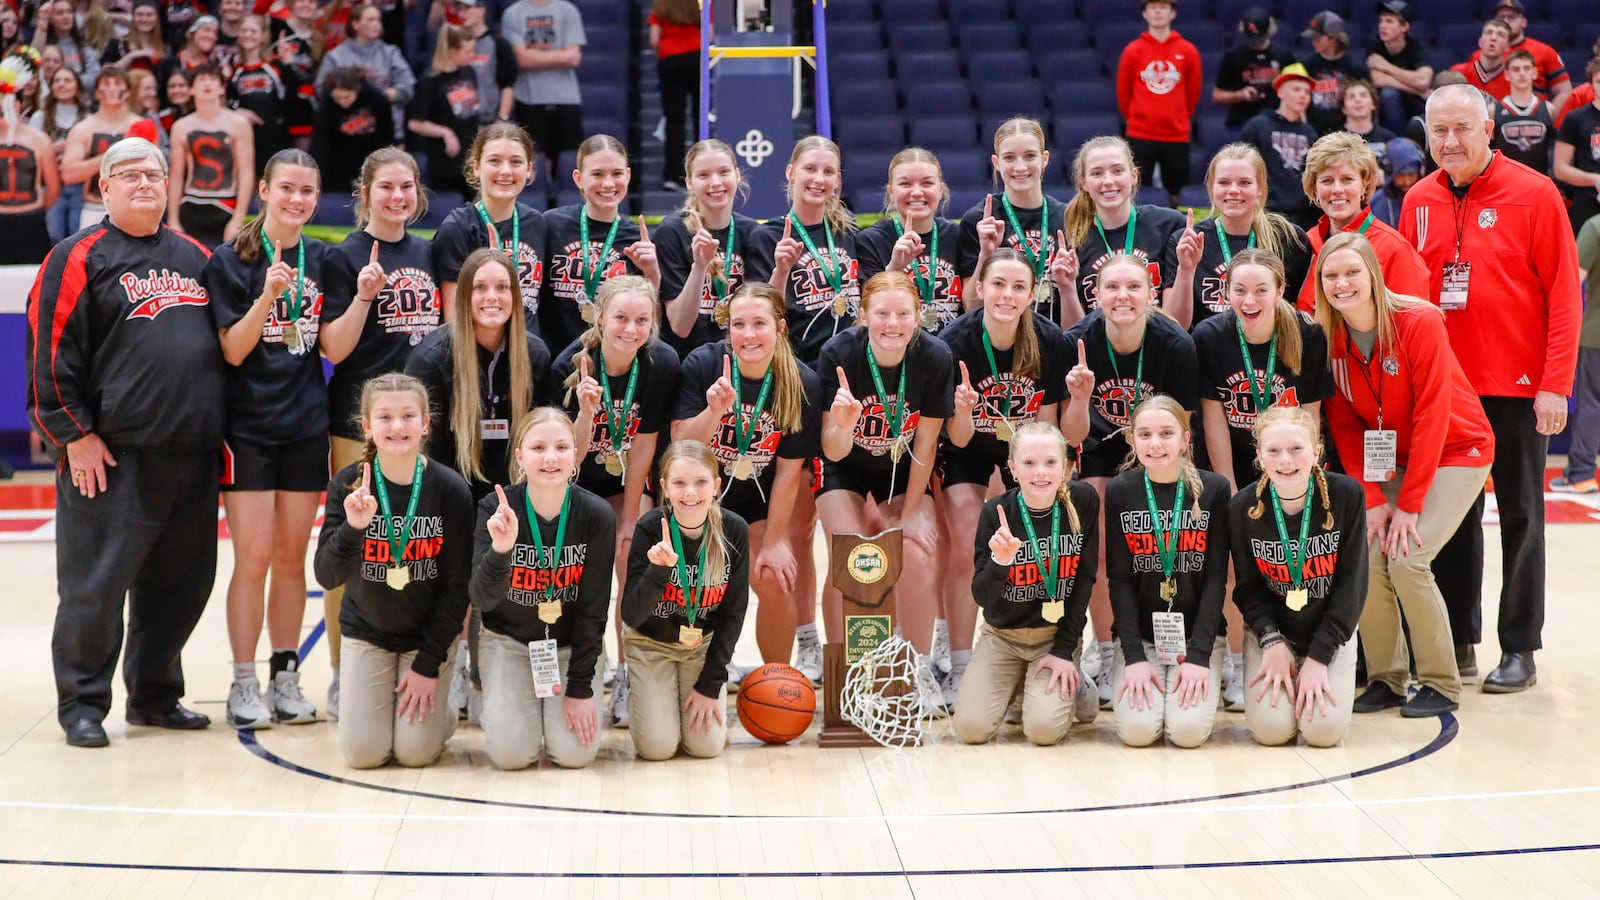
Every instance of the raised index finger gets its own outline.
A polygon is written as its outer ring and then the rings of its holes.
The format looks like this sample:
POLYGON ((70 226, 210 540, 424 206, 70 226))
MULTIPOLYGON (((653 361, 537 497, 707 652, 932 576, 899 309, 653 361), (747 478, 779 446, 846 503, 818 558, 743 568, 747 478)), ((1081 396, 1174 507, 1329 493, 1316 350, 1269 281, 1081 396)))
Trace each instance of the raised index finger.
POLYGON ((644 214, 638 215, 638 222, 641 233, 641 242, 649 242, 650 240, 647 223, 644 214))
POLYGON ((671 539, 669 528, 668 516, 663 515, 661 519, 662 535, 662 542, 670 545, 671 539))
POLYGON ((984 209, 984 218, 992 218, 993 194, 986 194, 984 209))
POLYGON ((371 249, 369 261, 369 264, 373 265, 377 265, 379 261, 380 242, 375 238, 374 238, 371 249))
POLYGON ((962 386, 970 388, 970 380, 968 370, 964 361, 959 361, 958 364, 960 369, 962 386))
POLYGON ((696 212, 688 212, 685 225, 692 234, 697 233, 702 230, 702 226, 700 218, 696 212))
MULTIPOLYGON (((579 355, 579 364, 580 380, 589 378, 588 363, 588 355, 585 353, 579 355)), ((1081 348, 1081 340, 1080 345, 1081 348)))
POLYGON ((371 482, 371 463, 364 462, 362 468, 362 480, 357 489, 364 491, 370 488, 371 482))
POLYGON ((731 383, 731 355, 725 353, 723 363, 723 378, 727 380, 731 383))
POLYGON ((1009 532, 1009 528, 1003 505, 996 508, 999 515, 999 525, 1000 529, 1009 532))
POLYGON ((1078 363, 1081 365, 1086 365, 1086 347, 1083 339, 1079 338, 1077 341, 1078 349, 1078 363))
POLYGON ((495 487, 495 491, 501 506, 509 506, 507 499, 502 486, 496 483, 495 487))
POLYGON ((1192 207, 1187 210, 1186 225, 1186 230, 1192 231, 1194 228, 1194 211, 1192 207))
POLYGON ((840 367, 836 367, 836 373, 840 387, 848 392, 850 390, 847 378, 844 370, 841 365, 840 367))
POLYGON ((792 218, 786 214, 784 220, 784 229, 782 237, 787 240, 792 238, 792 218))

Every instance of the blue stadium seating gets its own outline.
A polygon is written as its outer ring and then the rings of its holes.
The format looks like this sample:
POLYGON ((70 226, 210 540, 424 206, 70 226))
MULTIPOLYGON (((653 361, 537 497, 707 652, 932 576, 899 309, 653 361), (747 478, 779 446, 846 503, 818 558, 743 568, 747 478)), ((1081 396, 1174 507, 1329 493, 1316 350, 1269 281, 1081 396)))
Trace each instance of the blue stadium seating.
POLYGON ((906 54, 899 56, 895 62, 899 82, 904 88, 923 83, 960 80, 963 78, 959 55, 952 50, 906 54))
POLYGON ((910 117, 929 116, 944 116, 969 113, 972 109, 972 101, 968 83, 963 80, 944 82, 925 82, 908 85, 904 91, 906 112, 910 117))
POLYGON ((947 50, 953 49, 953 40, 948 28, 943 22, 935 24, 921 24, 897 25, 889 30, 889 46, 896 56, 912 53, 947 50))
POLYGON ((1004 116, 1022 115, 1033 116, 1039 115, 1045 109, 1045 99, 1043 91, 1035 80, 1024 81, 979 83, 976 92, 979 110, 986 115, 997 114, 1004 116))
MULTIPOLYGON (((879 0, 878 6, 883 21, 895 23, 937 23, 945 20, 944 11, 939 0, 879 0)), ((854 0, 859 4, 865 0, 854 0)))
MULTIPOLYGON (((1013 8, 1016 20, 1025 31, 1045 24, 1074 20, 1078 18, 1078 7, 1077 0, 1016 0, 1013 8)), ((958 4, 961 0, 952 0, 958 4)))
POLYGON ((847 156, 852 151, 882 151, 903 146, 905 142, 905 130, 899 117, 840 117, 835 121, 836 139, 847 156))
POLYGON ((1068 50, 1037 58, 1036 64, 1040 80, 1048 86, 1059 81, 1084 81, 1107 77, 1100 54, 1092 50, 1068 50))
POLYGON ((1052 124, 1051 144, 1054 150, 1052 159, 1066 159, 1069 163, 1081 145, 1093 137, 1120 134, 1121 122, 1116 116, 1096 115, 1066 115, 1057 117, 1052 124))
POLYGON ((1026 56, 1012 52, 996 52, 976 53, 967 57, 966 69, 973 82, 988 81, 1013 81, 1030 80, 1034 78, 1033 68, 1026 56))
POLYGON ((914 117, 910 122, 911 144, 923 147, 937 153, 944 151, 965 151, 981 144, 974 116, 969 114, 957 116, 936 116, 914 117))
POLYGON ((1457 62, 1466 60, 1477 48, 1477 43, 1483 24, 1478 21, 1458 21, 1441 26, 1438 33, 1438 43, 1440 48, 1449 52, 1457 62))
POLYGON ((1024 39, 1031 55, 1037 58, 1046 54, 1068 51, 1083 51, 1088 49, 1089 32, 1086 26, 1077 21, 1052 21, 1034 25, 1023 24, 1024 39))
POLYGON ((990 172, 988 155, 976 150, 937 153, 946 183, 953 185, 982 185, 990 172))
POLYGON ((880 28, 874 23, 866 23, 843 25, 832 24, 831 17, 826 31, 830 53, 875 53, 882 54, 886 45, 880 28))
POLYGON ((887 176, 889 162, 894 154, 890 152, 861 151, 847 154, 843 162, 850 182, 857 184, 868 184, 885 181, 887 176))
POLYGON ((1005 0, 946 0, 946 13, 950 18, 976 22, 994 22, 1010 18, 1010 4, 1005 0))
POLYGON ((878 12, 871 3, 860 2, 831 4, 826 11, 826 20, 830 33, 830 40, 832 30, 835 24, 849 23, 853 24, 868 23, 876 23, 878 19, 878 12))
POLYGON ((1114 116, 1119 113, 1114 85, 1109 79, 1083 82, 1063 82, 1050 86, 1050 108, 1058 115, 1085 114, 1109 114, 1114 116))
POLYGON ((887 56, 880 52, 872 53, 829 53, 828 64, 830 78, 834 83, 852 85, 889 79, 889 69, 887 56))
POLYGON ((899 94, 891 82, 880 81, 856 84, 834 83, 830 99, 835 116, 851 118, 862 116, 894 116, 900 113, 899 94))
POLYGON ((967 55, 986 53, 1014 53, 1022 43, 1019 32, 1013 24, 1008 21, 999 23, 984 23, 960 26, 957 32, 957 45, 967 55))

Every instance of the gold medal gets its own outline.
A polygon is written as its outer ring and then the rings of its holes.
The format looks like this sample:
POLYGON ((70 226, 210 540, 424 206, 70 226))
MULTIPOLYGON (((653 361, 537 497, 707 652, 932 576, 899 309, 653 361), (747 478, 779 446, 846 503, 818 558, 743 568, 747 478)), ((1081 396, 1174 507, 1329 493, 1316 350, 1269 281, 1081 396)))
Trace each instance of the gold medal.
POLYGON ((933 329, 937 327, 939 319, 938 310, 930 303, 924 303, 921 313, 921 324, 924 329, 933 329))
POLYGON ((304 350, 304 342, 300 329, 296 323, 290 322, 285 325, 282 332, 282 342, 290 352, 297 355, 304 350))
POLYGON ((1051 301, 1053 294, 1053 284, 1047 280, 1043 280, 1036 286, 1035 297, 1035 303, 1040 304, 1046 304, 1051 301))
POLYGON ((1056 624, 1064 617, 1064 600, 1048 600, 1043 602, 1041 610, 1041 614, 1044 620, 1050 624, 1056 624))
POLYGON ((612 476, 621 476, 624 471, 624 464, 622 454, 619 452, 611 454, 604 455, 604 466, 607 473, 612 476))
POLYGON ((848 306, 847 298, 842 294, 836 294, 833 303, 834 314, 837 319, 845 316, 848 306))
POLYGON ((580 301, 580 315, 583 321, 588 324, 594 324, 597 314, 597 306, 592 302, 580 301))
POLYGON ((385 576, 385 580, 388 587, 394 590, 402 590, 411 582, 408 565, 401 565, 388 566, 385 576))
POLYGON ((679 644, 687 649, 695 649, 702 643, 704 638, 702 629, 695 627, 686 625, 680 627, 679 644))
POLYGON ((1003 442, 1010 442, 1015 436, 1016 432, 1016 428, 1010 420, 1005 418, 999 418, 995 424, 995 435, 997 439, 1003 442))
POLYGON ((902 442, 897 439, 888 447, 888 453, 893 463, 897 464, 902 461, 905 449, 902 442))
POLYGON ((1293 588, 1287 591, 1286 598, 1286 606, 1292 611, 1299 611, 1305 608, 1308 602, 1308 590, 1304 588, 1293 588))
POLYGON ((1162 600, 1170 604, 1174 601, 1178 593, 1175 579, 1168 578, 1163 581, 1160 590, 1160 595, 1162 600))
POLYGON ((731 470, 731 474, 734 479, 742 481, 749 480, 754 476, 754 465, 751 459, 746 455, 741 455, 733 464, 731 470))
POLYGON ((538 608, 537 612, 539 620, 546 624, 553 624, 557 622, 562 613, 562 605, 560 601, 551 600, 538 603, 538 608))

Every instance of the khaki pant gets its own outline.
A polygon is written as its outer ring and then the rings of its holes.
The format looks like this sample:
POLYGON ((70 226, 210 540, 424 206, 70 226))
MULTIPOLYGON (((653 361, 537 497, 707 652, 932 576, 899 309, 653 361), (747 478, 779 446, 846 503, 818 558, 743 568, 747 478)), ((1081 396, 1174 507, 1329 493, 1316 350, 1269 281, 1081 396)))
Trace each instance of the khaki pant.
POLYGON ((630 732, 638 755, 646 760, 663 760, 673 757, 680 747, 691 756, 708 759, 720 755, 727 743, 726 708, 726 684, 719 693, 718 702, 724 713, 724 721, 720 724, 713 720, 706 734, 691 733, 684 705, 701 674, 709 647, 709 636, 695 649, 655 641, 628 627, 623 638, 629 685, 628 707, 630 732))
MULTIPOLYGON (((523 769, 536 761, 542 748, 555 765, 565 768, 582 768, 594 761, 599 747, 598 737, 588 746, 583 745, 565 721, 564 696, 542 698, 536 697, 528 646, 515 639, 485 628, 479 641, 484 695, 482 721, 486 750, 493 765, 504 770, 523 769)), ((564 688, 571 652, 570 647, 558 649, 557 657, 564 688)), ((591 683, 594 698, 602 695, 603 687, 598 666, 591 683)))
MULTIPOLYGON (((335 669, 339 669, 341 661, 341 640, 342 634, 339 617, 342 602, 343 586, 324 590, 323 598, 324 602, 325 643, 328 649, 330 662, 335 669)), ((345 467, 360 460, 364 451, 364 443, 345 438, 330 436, 331 467, 335 474, 345 467)))
MULTIPOLYGON (((1431 569, 1435 556, 1455 532, 1485 484, 1490 467, 1439 467, 1423 504, 1416 526, 1423 545, 1398 559, 1387 559, 1376 541, 1369 546, 1369 579, 1367 597, 1359 623, 1369 680, 1383 682, 1398 695, 1404 697, 1411 663, 1400 621, 1403 609, 1416 662, 1416 680, 1421 687, 1432 687, 1452 701, 1460 700, 1461 686, 1447 610, 1431 569)), ((1384 496, 1393 504, 1401 486, 1401 474, 1383 485, 1384 496)))
MULTIPOLYGON (((1329 687, 1334 699, 1328 704, 1326 715, 1318 714, 1314 706, 1309 718, 1295 719, 1293 695, 1279 695, 1275 707, 1270 696, 1256 700, 1260 687, 1251 685, 1262 664, 1263 653, 1255 634, 1247 632, 1244 651, 1245 671, 1245 720, 1254 740, 1262 745, 1275 746, 1292 742, 1298 734, 1305 737, 1307 744, 1313 747, 1334 747, 1344 739, 1350 725, 1355 688, 1356 637, 1352 636, 1347 643, 1338 648, 1328 667, 1329 687)), ((1305 659, 1299 656, 1296 660, 1297 674, 1305 659)))
POLYGON ((1221 671, 1228 652, 1226 638, 1217 637, 1209 663, 1208 694, 1189 708, 1182 707, 1174 690, 1179 666, 1157 664, 1154 644, 1144 643, 1145 658, 1156 668, 1163 692, 1148 708, 1140 710, 1132 707, 1129 695, 1122 695, 1122 689, 1126 665, 1120 643, 1116 644, 1112 690, 1115 727, 1121 740, 1129 746, 1150 746, 1165 736, 1175 745, 1184 748, 1198 747, 1208 739, 1213 727, 1220 687, 1221 671))
POLYGON ((454 648, 440 668, 435 690, 433 711, 415 723, 398 718, 396 689, 402 676, 410 670, 417 652, 394 653, 353 637, 340 666, 341 690, 339 733, 341 751, 350 767, 362 769, 380 767, 391 760, 409 768, 431 765, 441 753, 445 742, 453 733, 458 715, 448 704, 454 648))
POLYGON ((1034 664, 1050 652, 1057 630, 1054 626, 998 630, 985 623, 981 627, 958 693, 953 720, 958 736, 964 743, 981 744, 993 739, 1019 683, 1023 692, 1022 725, 1024 736, 1036 746, 1053 746, 1065 738, 1073 721, 1074 696, 1061 697, 1058 691, 1045 691, 1049 673, 1031 677, 1034 664))

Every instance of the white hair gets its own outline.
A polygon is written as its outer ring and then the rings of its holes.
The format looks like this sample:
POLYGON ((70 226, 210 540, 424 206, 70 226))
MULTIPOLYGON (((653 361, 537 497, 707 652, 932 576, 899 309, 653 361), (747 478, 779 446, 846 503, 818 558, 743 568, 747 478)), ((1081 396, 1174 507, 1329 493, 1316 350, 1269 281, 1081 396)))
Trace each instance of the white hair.
POLYGON ((1463 83, 1440 86, 1434 89, 1426 101, 1425 110, 1425 121, 1432 118, 1437 104, 1459 97, 1465 99, 1472 98, 1478 101, 1478 110, 1481 115, 1480 121, 1492 120, 1496 101, 1491 95, 1472 85, 1463 83))
POLYGON ((168 160, 159 147, 144 138, 128 137, 113 144, 102 156, 99 173, 102 179, 108 179, 115 167, 127 162, 151 159, 156 161, 165 175, 168 171, 168 160))

